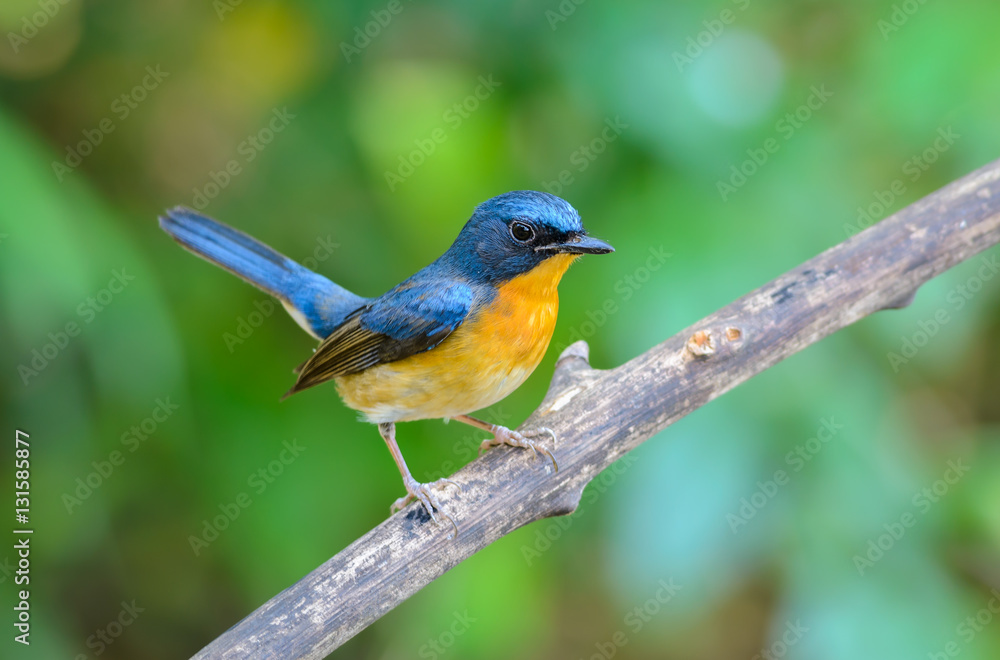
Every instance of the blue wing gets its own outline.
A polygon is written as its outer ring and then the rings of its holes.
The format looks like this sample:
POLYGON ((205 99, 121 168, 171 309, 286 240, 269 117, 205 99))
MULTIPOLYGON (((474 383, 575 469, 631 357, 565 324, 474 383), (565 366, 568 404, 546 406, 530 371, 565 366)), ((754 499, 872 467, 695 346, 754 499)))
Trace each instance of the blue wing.
POLYGON ((473 304, 474 292, 468 284, 454 281, 434 282, 417 282, 410 279, 354 313, 325 339, 310 359, 300 367, 298 379, 286 396, 339 376, 361 372, 376 365, 395 361, 434 348, 459 327, 467 317, 473 304))

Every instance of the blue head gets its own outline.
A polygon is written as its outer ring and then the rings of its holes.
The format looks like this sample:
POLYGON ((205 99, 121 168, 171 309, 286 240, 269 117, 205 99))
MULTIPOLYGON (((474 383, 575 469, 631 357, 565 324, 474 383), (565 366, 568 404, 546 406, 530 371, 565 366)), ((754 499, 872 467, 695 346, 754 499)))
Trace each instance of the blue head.
POLYGON ((513 191, 490 199, 478 206, 452 246, 441 259, 476 281, 499 283, 530 271, 547 259, 558 254, 603 254, 615 251, 610 245, 587 235, 577 211, 566 201, 552 194, 532 191, 513 191))

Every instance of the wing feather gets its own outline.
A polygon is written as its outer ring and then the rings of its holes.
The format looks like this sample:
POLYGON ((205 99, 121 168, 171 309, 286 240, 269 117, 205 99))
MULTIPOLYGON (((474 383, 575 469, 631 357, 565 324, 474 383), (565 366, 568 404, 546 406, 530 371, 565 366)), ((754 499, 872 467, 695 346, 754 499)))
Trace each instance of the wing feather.
POLYGON ((473 301, 473 291, 467 284, 459 282, 442 283, 434 282, 419 284, 408 281, 353 313, 323 341, 311 357, 297 369, 298 379, 286 396, 338 377, 360 372, 380 364, 396 361, 435 347, 459 327, 468 315, 473 301))

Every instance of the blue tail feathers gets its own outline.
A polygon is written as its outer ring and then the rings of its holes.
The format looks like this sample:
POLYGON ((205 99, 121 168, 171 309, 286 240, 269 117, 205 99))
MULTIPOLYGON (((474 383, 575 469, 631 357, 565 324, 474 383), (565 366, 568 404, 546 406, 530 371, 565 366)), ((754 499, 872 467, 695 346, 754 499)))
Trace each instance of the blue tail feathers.
POLYGON ((296 321, 317 338, 324 338, 343 322, 347 315, 365 304, 367 300, 348 291, 322 276, 311 271, 246 234, 184 207, 175 207, 159 218, 161 228, 188 250, 225 269, 280 300, 296 321))

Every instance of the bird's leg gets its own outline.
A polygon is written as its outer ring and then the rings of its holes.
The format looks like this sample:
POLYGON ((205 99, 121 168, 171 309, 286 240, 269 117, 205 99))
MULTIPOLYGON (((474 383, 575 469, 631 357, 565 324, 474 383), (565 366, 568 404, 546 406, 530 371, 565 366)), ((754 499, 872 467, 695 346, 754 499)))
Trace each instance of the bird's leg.
POLYGON ((444 512, 436 494, 433 489, 451 485, 460 490, 458 484, 448 479, 442 479, 429 483, 419 483, 414 479, 407 466, 395 439, 395 423, 380 423, 378 428, 402 476, 407 495, 396 500, 390 508, 390 515, 401 509, 415 499, 419 500, 434 522, 439 523, 435 510, 452 524, 457 537, 458 528, 453 518, 444 512))
POLYGON ((557 439, 555 432, 546 427, 541 427, 528 431, 523 434, 505 427, 488 423, 467 415, 459 415, 453 419, 486 431, 492 434, 494 438, 483 441, 480 446, 481 453, 493 446, 504 444, 510 446, 531 449, 536 457, 540 453, 551 459, 555 471, 558 472, 558 465, 552 453, 546 448, 531 438, 536 438, 542 436, 550 436, 554 443, 557 439))

